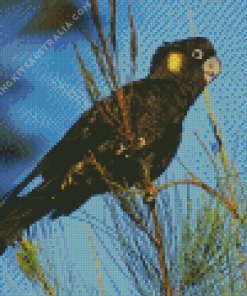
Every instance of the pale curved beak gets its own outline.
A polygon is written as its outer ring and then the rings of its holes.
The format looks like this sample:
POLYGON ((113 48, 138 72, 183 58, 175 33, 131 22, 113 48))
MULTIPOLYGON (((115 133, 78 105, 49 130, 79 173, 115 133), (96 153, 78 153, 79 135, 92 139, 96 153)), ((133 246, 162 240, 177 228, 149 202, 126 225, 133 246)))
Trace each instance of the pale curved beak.
POLYGON ((204 77, 205 81, 208 83, 212 82, 216 76, 217 77, 220 74, 221 70, 221 63, 218 58, 214 57, 211 57, 205 61, 203 65, 204 77))

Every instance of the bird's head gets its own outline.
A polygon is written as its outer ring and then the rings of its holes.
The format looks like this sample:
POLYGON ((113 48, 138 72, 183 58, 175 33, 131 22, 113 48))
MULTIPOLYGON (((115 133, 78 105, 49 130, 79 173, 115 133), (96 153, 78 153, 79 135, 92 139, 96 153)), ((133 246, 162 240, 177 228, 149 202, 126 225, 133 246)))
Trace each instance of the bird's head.
POLYGON ((216 56, 216 52, 212 44, 205 38, 197 37, 199 38, 191 38, 171 43, 166 43, 158 49, 152 60, 149 78, 152 79, 165 79, 169 81, 176 81, 180 82, 183 80, 189 82, 191 85, 199 83, 202 87, 210 83, 214 78, 218 76, 221 70, 221 64, 219 60, 216 56))

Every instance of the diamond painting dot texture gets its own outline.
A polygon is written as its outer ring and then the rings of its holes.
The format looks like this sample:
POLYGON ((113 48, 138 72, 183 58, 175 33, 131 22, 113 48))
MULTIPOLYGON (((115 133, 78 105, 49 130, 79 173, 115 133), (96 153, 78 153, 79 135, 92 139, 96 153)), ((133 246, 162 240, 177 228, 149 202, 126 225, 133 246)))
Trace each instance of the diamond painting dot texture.
POLYGON ((246 272, 246 115, 246 5, 244 1, 131 1, 25 0, 19 3, 10 0, 0 3, 0 101, 0 194, 1 198, 0 217, 0 295, 224 295, 242 295, 247 291, 246 272))

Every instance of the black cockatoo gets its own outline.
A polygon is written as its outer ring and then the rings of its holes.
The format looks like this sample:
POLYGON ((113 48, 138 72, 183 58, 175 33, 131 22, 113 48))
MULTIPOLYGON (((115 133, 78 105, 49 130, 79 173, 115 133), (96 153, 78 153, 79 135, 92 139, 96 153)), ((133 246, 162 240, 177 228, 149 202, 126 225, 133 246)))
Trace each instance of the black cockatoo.
POLYGON ((6 247, 20 237, 23 230, 53 210, 52 219, 62 214, 68 215, 82 205, 94 194, 101 194, 113 189, 117 190, 122 187, 135 185, 147 191, 144 201, 153 203, 153 192, 152 185, 155 179, 161 175, 170 163, 176 153, 181 140, 182 130, 182 122, 188 111, 204 88, 208 84, 221 72, 221 63, 216 57, 216 53, 212 44, 205 38, 192 38, 164 44, 154 54, 150 69, 150 73, 146 78, 123 87, 122 95, 125 100, 131 93, 128 109, 128 125, 131 131, 128 136, 122 124, 124 115, 123 108, 119 108, 119 93, 113 92, 111 96, 96 103, 78 119, 65 135, 44 157, 31 174, 7 196, 0 210, 0 255, 4 252, 6 247), (26 195, 17 196, 37 175, 42 175, 45 181, 39 186, 26 195))

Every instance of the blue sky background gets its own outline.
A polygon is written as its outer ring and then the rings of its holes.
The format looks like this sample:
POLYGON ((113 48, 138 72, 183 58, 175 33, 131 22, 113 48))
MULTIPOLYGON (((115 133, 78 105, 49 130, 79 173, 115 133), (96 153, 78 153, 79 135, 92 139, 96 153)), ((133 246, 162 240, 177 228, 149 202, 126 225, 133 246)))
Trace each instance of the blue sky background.
MULTIPOLYGON (((189 17, 192 8, 195 37, 207 37, 214 45, 222 65, 222 73, 208 88, 210 102, 223 137, 228 159, 234 161, 239 172, 246 171, 246 34, 246 20, 247 10, 245 1, 198 1, 133 1, 133 12, 134 24, 137 32, 138 50, 136 81, 143 78, 149 73, 150 61, 157 48, 165 41, 169 42, 190 37, 192 33, 189 17)), ((95 66, 95 60, 90 49, 90 45, 76 28, 72 27, 43 54, 10 89, 0 97, 0 133, 14 135, 18 133, 27 154, 26 158, 0 159, 0 194, 4 195, 19 182, 35 167, 37 163, 62 137, 81 114, 91 106, 71 41, 75 42, 87 66, 96 77, 98 85, 104 96, 109 95, 109 91, 105 85, 99 71, 95 66)), ((97 295, 97 276, 91 243, 88 233, 83 221, 92 222, 92 233, 100 262, 100 267, 106 295, 140 295, 134 286, 134 281, 125 266, 123 259, 115 249, 120 247, 114 234, 112 220, 102 197, 94 196, 90 201, 68 217, 62 217, 54 221, 44 218, 33 226, 33 235, 38 238, 40 245, 44 248, 48 245, 47 255, 55 264, 61 286, 70 286, 70 280, 77 285, 72 295, 82 295, 92 286, 95 290, 93 295, 97 295)), ((22 33, 40 9, 41 1, 23 1, 23 4, 13 7, 15 0, 0 5, 0 86, 13 74, 49 39, 54 40, 53 31, 44 34, 39 32, 22 33)), ((210 150, 215 142, 203 94, 191 108, 184 122, 183 137, 177 155, 189 169, 204 182, 216 189, 216 184, 213 165, 194 135, 195 130, 210 150)), ((44 295, 42 289, 36 285, 32 286, 31 282, 24 277, 14 259, 15 254, 11 247, 0 259, 0 285, 0 292, 4 295, 44 295)), ((122 0, 118 10, 118 36, 119 64, 123 84, 130 80, 129 67, 129 43, 127 8, 127 2, 122 0)), ((186 172, 175 158, 167 171, 159 179, 160 183, 187 178, 186 172)), ((172 189, 167 192, 175 224, 182 220, 178 205, 172 189)), ((99 6, 103 27, 107 34, 109 28, 109 12, 106 1, 101 1, 99 6)), ((192 196, 193 214, 199 204, 198 200, 202 190, 190 186, 190 196, 192 196)), ((185 215, 187 185, 179 186, 180 205, 181 211, 185 215)), ((79 25, 94 35, 89 13, 85 13, 79 25)), ((86 3, 78 0, 71 2, 80 9, 86 3)), ((243 185, 246 189, 246 173, 239 175, 243 185)), ((67 291, 63 290, 60 295, 68 295, 67 291)), ((159 202, 165 207, 164 200, 159 202)))

